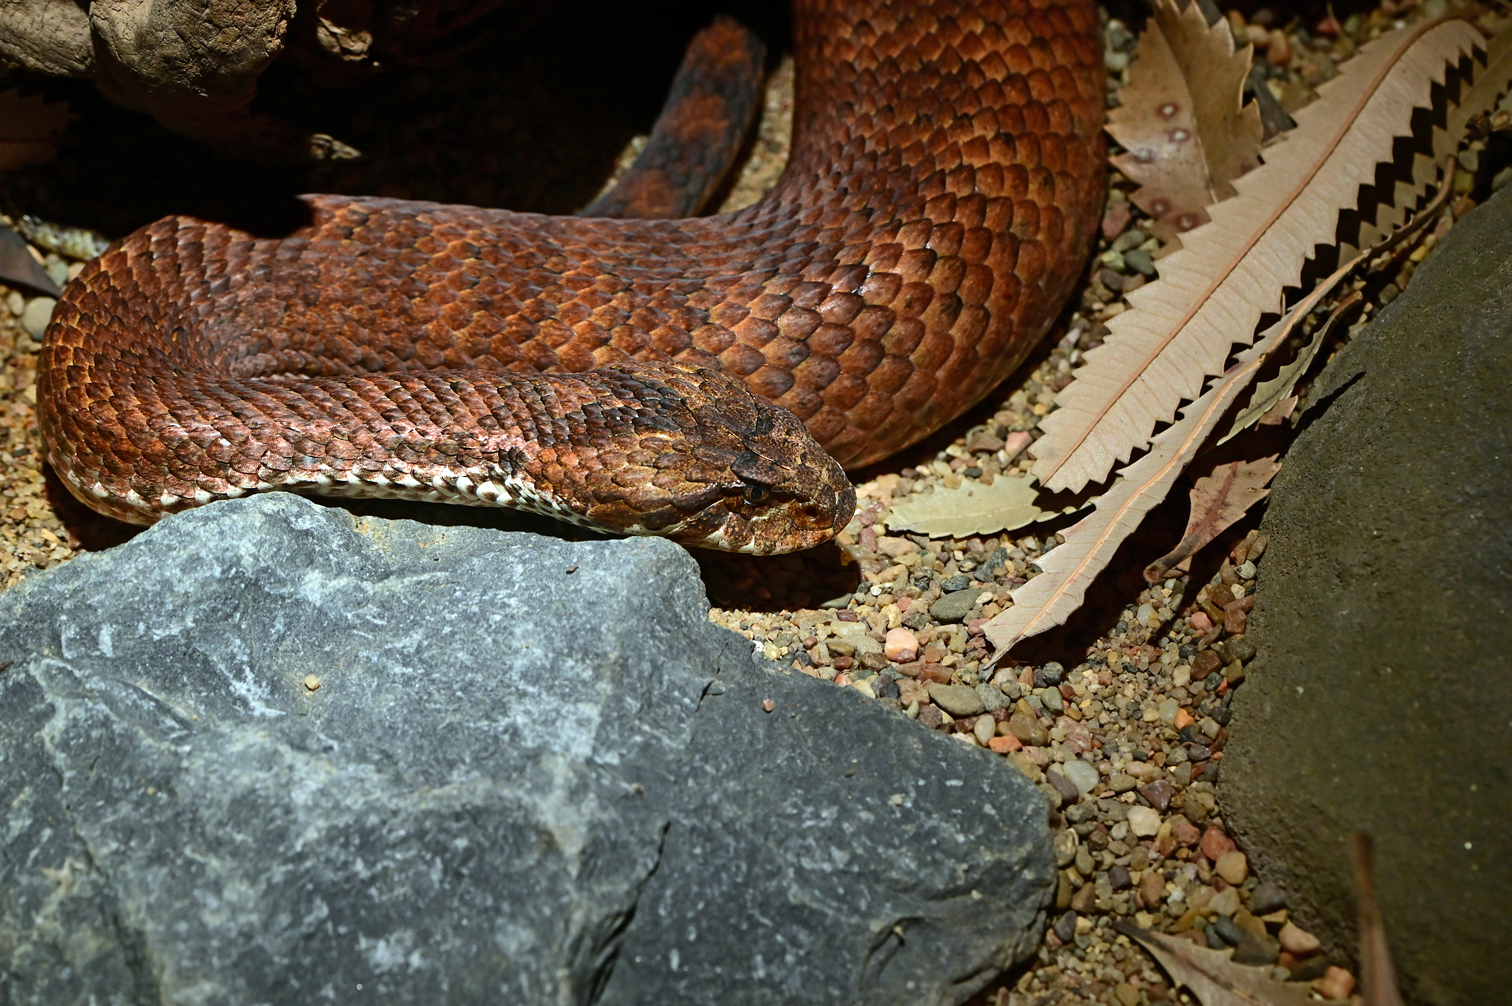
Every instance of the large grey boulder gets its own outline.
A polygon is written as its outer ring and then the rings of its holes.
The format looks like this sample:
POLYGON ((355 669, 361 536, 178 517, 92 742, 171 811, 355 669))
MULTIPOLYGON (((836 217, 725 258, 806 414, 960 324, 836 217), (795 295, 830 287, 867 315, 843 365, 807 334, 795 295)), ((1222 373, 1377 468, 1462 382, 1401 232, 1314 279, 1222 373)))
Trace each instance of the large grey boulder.
POLYGON ((280 493, 175 516, 120 547, 35 576, 0 600, 0 1004, 553 1003, 957 1003, 1034 948, 1055 877, 1041 796, 1002 760, 925 730, 854 692, 755 662, 748 641, 710 624, 695 564, 679 547, 657 540, 570 543, 528 534, 359 518, 280 493))
POLYGON ((1265 873, 1291 892, 1293 906, 1336 952, 1354 950, 1354 901, 1343 839, 1360 828, 1374 836, 1380 904, 1404 989, 1412 1002, 1440 1005, 1505 1001, 1512 984, 1512 958, 1496 949, 1498 937, 1512 931, 1512 529, 1512 192, 1504 191, 1460 222, 1403 293, 1325 371, 1306 422, 1277 480, 1263 526, 1270 539, 1248 632, 1260 653, 1236 699, 1220 794, 1225 814, 1265 873))

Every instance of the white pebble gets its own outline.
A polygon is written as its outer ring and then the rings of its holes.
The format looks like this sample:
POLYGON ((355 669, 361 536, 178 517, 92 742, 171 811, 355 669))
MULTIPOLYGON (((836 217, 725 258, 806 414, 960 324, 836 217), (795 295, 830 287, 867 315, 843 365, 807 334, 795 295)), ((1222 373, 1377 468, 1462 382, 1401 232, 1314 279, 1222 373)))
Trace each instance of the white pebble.
POLYGON ((1158 833, 1161 823, 1160 814, 1154 809, 1138 805, 1129 806, 1127 820, 1131 831, 1138 837, 1153 837, 1158 833))
POLYGON ((22 313, 21 322, 26 331, 35 338, 39 339, 43 336, 57 302, 53 297, 37 297, 27 302, 22 313))
POLYGON ((1081 759, 1071 759, 1060 766, 1061 772, 1084 795, 1089 793, 1096 789, 1101 781, 1096 768, 1081 759))

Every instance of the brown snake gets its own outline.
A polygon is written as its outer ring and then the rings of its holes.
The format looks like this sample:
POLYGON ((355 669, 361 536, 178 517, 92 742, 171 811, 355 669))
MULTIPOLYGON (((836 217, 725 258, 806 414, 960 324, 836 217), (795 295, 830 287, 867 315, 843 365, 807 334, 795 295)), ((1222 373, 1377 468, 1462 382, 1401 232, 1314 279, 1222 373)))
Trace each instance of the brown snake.
POLYGON ((165 218, 115 243, 71 284, 56 309, 39 363, 38 400, 47 458, 74 494, 100 512, 139 524, 194 505, 265 489, 516 505, 624 532, 664 534, 684 543, 770 554, 820 543, 849 521, 856 498, 840 466, 862 466, 915 442, 972 406, 1005 377, 1048 330, 1081 270, 1100 209, 1104 73, 1091 0, 797 0, 794 21, 798 71, 792 154, 780 183, 754 206, 728 215, 672 220, 571 218, 368 197, 306 196, 312 222, 284 239, 266 239, 190 217, 165 218))

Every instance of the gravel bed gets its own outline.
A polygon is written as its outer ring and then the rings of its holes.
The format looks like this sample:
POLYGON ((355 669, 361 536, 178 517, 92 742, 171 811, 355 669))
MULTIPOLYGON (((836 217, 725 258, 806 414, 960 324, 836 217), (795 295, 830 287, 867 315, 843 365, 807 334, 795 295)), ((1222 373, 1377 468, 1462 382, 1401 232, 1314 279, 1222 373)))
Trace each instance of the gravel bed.
MULTIPOLYGON (((1009 593, 1035 574, 1034 560, 1060 542, 1053 528, 942 540, 888 528, 892 506, 914 495, 1026 472, 1035 428, 1087 350, 1098 344, 1126 294, 1156 274, 1159 243, 1142 228, 1125 180, 1115 175, 1097 256, 1062 333, 1003 386, 1001 394, 920 447, 861 474, 858 514, 834 544, 804 555, 764 559, 700 555, 717 622, 747 637, 755 648, 787 668, 857 690, 920 724, 1001 755, 1004 771, 1022 771, 1045 795, 1061 873, 1055 907, 1037 960, 973 1002, 1025 1006, 1085 1001, 1141 1006, 1175 997, 1159 967, 1110 924, 1124 918, 1214 947, 1236 946, 1239 960, 1273 968, 1277 977, 1320 981, 1319 993, 1342 998, 1350 981, 1319 954, 1316 941, 1289 921, 1286 894, 1254 874, 1228 834, 1214 791, 1228 738, 1229 704, 1255 651, 1243 634, 1267 541, 1244 524, 1216 544, 1195 576, 1183 574, 1153 585, 1113 576, 1104 606, 1076 638, 1075 657, 991 666, 981 625, 1009 603, 1009 593)), ((88 516, 43 469, 34 406, 36 353, 52 300, 0 288, 0 563, 5 585, 125 534, 119 526, 88 516)), ((1442 0, 1410 1, 1321 31, 1258 10, 1248 22, 1230 14, 1235 33, 1256 43, 1272 92, 1294 110, 1363 39, 1412 9, 1414 18, 1446 6, 1442 0)), ((770 90, 761 136, 726 205, 749 202, 781 170, 791 105, 791 64, 783 64, 770 90)), ((1134 37, 1120 21, 1109 20, 1106 59, 1112 83, 1126 79, 1134 37)), ((81 264, 42 250, 45 267, 61 282, 81 264)), ((1387 300, 1407 279, 1419 253, 1382 297, 1387 300)), ((34 172, 20 191, 47 191, 34 172)), ((370 190, 399 192, 398 186, 374 183, 370 190)))

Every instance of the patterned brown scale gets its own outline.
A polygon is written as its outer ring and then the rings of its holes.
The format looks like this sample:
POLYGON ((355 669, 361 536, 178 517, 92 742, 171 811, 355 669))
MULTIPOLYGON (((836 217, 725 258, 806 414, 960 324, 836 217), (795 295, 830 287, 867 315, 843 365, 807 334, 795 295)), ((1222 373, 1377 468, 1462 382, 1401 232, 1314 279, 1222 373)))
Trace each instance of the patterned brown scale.
POLYGON ((88 267, 60 301, 42 353, 37 386, 48 458, 73 492, 98 511, 142 524, 187 506, 267 488, 521 506, 633 533, 664 533, 687 543, 771 553, 818 543, 847 523, 855 502, 840 466, 862 466, 917 441, 974 404, 1014 368, 1048 329, 1082 267, 1101 204, 1102 55, 1090 0, 917 1, 798 0, 794 19, 798 77, 792 156, 780 183, 756 205, 730 215, 676 220, 573 218, 364 197, 306 196, 311 222, 285 239, 259 239, 216 223, 165 218, 123 239, 88 267))

